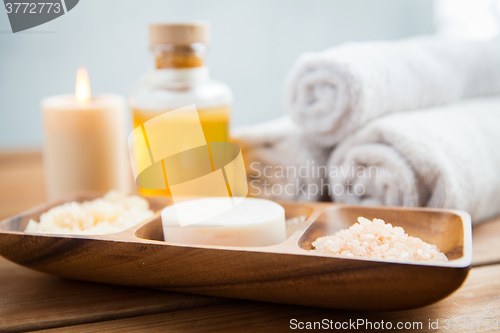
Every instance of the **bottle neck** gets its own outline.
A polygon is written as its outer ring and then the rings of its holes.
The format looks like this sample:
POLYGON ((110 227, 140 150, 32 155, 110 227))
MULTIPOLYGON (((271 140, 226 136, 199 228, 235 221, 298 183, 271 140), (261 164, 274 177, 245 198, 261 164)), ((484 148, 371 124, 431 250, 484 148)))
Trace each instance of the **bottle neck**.
POLYGON ((184 89, 205 82, 209 79, 209 72, 207 67, 203 66, 202 67, 182 68, 166 68, 156 69, 149 74, 148 79, 149 85, 156 87, 162 87, 172 89, 184 89))
POLYGON ((193 43, 195 44, 183 45, 159 44, 153 46, 152 49, 155 59, 154 64, 156 69, 186 69, 204 67, 204 59, 208 46, 202 43, 193 43))

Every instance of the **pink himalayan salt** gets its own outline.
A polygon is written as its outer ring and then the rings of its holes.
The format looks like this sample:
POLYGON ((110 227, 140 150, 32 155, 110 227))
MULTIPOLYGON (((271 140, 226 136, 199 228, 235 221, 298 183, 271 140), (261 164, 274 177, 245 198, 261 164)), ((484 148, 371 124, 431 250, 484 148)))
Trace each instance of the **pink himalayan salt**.
POLYGON ((314 250, 321 253, 330 254, 346 257, 363 257, 381 259, 393 259, 415 261, 448 261, 446 255, 440 252, 436 245, 429 244, 416 237, 408 236, 402 227, 393 227, 390 223, 386 224, 383 220, 374 218, 373 222, 363 217, 359 217, 357 222, 348 229, 341 230, 330 236, 321 237, 312 243, 314 250))

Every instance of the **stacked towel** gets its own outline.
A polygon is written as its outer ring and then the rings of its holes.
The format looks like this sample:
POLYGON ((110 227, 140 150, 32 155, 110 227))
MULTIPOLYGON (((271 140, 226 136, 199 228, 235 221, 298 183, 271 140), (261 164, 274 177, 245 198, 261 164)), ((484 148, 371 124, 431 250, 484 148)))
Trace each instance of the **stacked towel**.
POLYGON ((256 179, 261 181, 249 186, 251 192, 266 180, 269 185, 294 186, 293 194, 282 192, 278 195, 252 194, 275 199, 320 201, 326 192, 332 201, 353 204, 419 206, 462 209, 469 212, 476 223, 500 213, 500 150, 497 146, 500 140, 500 41, 477 42, 435 37, 421 37, 395 42, 376 42, 347 44, 324 52, 304 55, 293 68, 287 82, 286 97, 288 110, 293 121, 284 117, 276 122, 248 127, 237 132, 238 143, 242 146, 250 182, 256 179), (326 170, 317 177, 287 175, 278 178, 272 172, 268 178, 263 171, 290 166, 297 168, 310 165, 313 160, 317 170, 326 170), (303 184, 321 188, 320 194, 302 193, 296 188, 303 184), (499 96, 477 98, 487 94, 499 96), (328 178, 328 184, 323 184, 324 176, 328 178))
POLYGON ((476 223, 500 213, 500 114, 500 96, 466 101, 446 106, 430 108, 424 110, 401 113, 375 120, 341 143, 333 153, 328 162, 329 168, 336 172, 330 172, 331 195, 335 202, 355 204, 418 206, 461 209, 469 212, 476 223))
POLYGON ((317 201, 328 197, 328 193, 323 191, 323 187, 328 183, 324 166, 331 150, 314 145, 303 133, 287 116, 262 124, 237 128, 232 133, 232 139, 241 147, 244 158, 246 170, 248 177, 249 191, 250 195, 276 200, 317 201))
POLYGON ((465 98, 500 93, 500 43, 467 41, 440 37, 419 37, 400 41, 351 43, 322 52, 306 54, 300 58, 291 70, 286 87, 286 103, 292 119, 303 128, 306 133, 319 144, 325 146, 333 146, 371 120, 392 112, 410 110, 452 102, 465 98))

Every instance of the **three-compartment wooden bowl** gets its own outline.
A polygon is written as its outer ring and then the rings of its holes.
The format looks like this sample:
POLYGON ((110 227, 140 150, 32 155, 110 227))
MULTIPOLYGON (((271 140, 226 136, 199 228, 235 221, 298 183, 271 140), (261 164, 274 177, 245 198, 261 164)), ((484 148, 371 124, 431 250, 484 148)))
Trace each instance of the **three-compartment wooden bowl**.
POLYGON ((41 206, 0 222, 0 255, 20 265, 46 273, 67 278, 128 286, 134 286, 232 298, 343 309, 374 310, 400 310, 424 306, 440 300, 459 288, 467 276, 472 261, 471 227, 470 216, 462 211, 413 208, 348 206, 328 203, 279 202, 285 209, 287 219, 307 215, 306 221, 294 227, 293 234, 284 242, 274 246, 258 247, 201 246, 163 242, 163 233, 159 211, 171 202, 165 199, 148 199, 156 213, 154 217, 128 230, 115 234, 92 236, 29 234, 22 232, 31 218, 38 221, 41 214, 52 207, 68 201, 82 201, 92 199, 98 195, 82 194, 60 202, 41 206), (408 234, 436 245, 451 261, 435 263, 336 257, 310 251, 312 242, 318 238, 348 227, 357 221, 358 216, 383 219, 388 223, 403 227, 408 234))

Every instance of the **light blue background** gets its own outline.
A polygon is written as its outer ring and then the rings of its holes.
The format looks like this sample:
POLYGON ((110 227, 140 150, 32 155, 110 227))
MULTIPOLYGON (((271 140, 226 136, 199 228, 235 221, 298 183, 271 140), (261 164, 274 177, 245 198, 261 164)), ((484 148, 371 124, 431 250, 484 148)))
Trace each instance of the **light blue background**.
POLYGON ((208 59, 212 77, 228 84, 235 95, 232 126, 254 123, 274 118, 286 113, 283 104, 283 83, 287 73, 294 61, 302 52, 322 50, 343 42, 379 39, 395 39, 417 34, 433 33, 432 2, 428 0, 292 0, 211 1, 207 0, 185 1, 133 0, 82 0, 75 8, 60 18, 25 32, 12 34, 5 10, 0 10, 0 149, 40 147, 42 140, 39 104, 42 98, 50 95, 74 93, 76 69, 81 65, 88 68, 93 94, 106 93, 129 94, 136 80, 149 69, 151 62, 148 43, 148 23, 205 19, 211 21, 213 41, 208 59))

